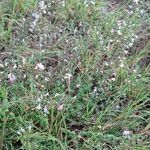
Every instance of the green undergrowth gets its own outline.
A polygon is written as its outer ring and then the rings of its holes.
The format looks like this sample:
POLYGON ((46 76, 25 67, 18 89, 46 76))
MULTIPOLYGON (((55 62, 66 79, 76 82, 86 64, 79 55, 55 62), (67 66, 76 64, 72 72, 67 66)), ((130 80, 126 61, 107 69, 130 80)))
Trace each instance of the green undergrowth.
POLYGON ((47 0, 46 6, 42 9, 38 2, 34 0, 15 0, 0 2, 0 84, 0 149, 5 150, 47 150, 132 150, 149 150, 150 141, 150 116, 149 105, 150 101, 149 82, 149 68, 148 59, 150 42, 146 39, 149 32, 149 20, 145 7, 147 3, 146 1, 136 3, 132 1, 123 1, 111 8, 110 2, 102 1, 66 0, 64 3, 58 0, 54 1, 47 0), (36 12, 39 16, 34 27, 33 25, 36 12))

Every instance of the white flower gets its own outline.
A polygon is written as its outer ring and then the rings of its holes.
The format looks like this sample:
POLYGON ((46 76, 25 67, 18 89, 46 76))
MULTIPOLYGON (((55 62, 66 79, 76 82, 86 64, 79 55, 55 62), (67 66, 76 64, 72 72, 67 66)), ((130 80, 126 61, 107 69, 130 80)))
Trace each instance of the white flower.
POLYGON ((26 60, 23 56, 22 58, 22 61, 23 65, 26 64, 26 60))
POLYGON ((119 43, 122 41, 118 40, 115 42, 119 43))
POLYGON ((96 93, 98 89, 96 88, 98 87, 94 87, 93 93, 96 93))
POLYGON ((126 50, 123 52, 126 54, 128 54, 128 51, 126 50))
POLYGON ((39 4, 39 8, 44 11, 42 12, 44 13, 47 6, 44 4, 44 1, 40 1, 39 4))
POLYGON ((123 62, 121 62, 120 67, 123 68, 124 66, 123 62))
POLYGON ((129 5, 129 8, 132 9, 133 7, 129 5))
POLYGON ((22 133, 25 132, 25 129, 21 128, 20 130, 22 133))
POLYGON ((17 132, 18 135, 21 135, 22 134, 19 129, 17 132))
POLYGON ((17 131, 17 134, 21 135, 21 134, 25 132, 25 129, 21 128, 17 131))
POLYGON ((13 67, 15 70, 17 68, 17 64, 15 63, 13 67))
POLYGON ((37 98, 37 102, 41 102, 42 100, 42 98, 37 98))
POLYGON ((36 107, 36 109, 40 110, 41 108, 41 104, 39 103, 36 107))
POLYGON ((65 6, 65 1, 62 1, 61 4, 64 8, 65 6))
POLYGON ((129 43, 129 47, 132 47, 133 45, 133 43, 129 43))
POLYGON ((44 6, 44 1, 40 1, 39 3, 39 7, 42 9, 46 8, 44 6))
POLYGON ((36 20, 32 22, 31 27, 34 28, 35 27, 37 22, 36 21, 36 20))
POLYGON ((64 107, 64 104, 60 105, 57 107, 58 112, 59 111, 62 111, 64 107))
POLYGON ((72 76, 72 74, 66 73, 67 74, 63 77, 66 79, 70 79, 72 76))
POLYGON ((140 10, 140 13, 143 14, 145 13, 145 10, 141 9, 143 10, 140 10))
POLYGON ((117 30, 118 35, 122 35, 122 32, 119 30, 117 30))
POLYGON ((43 108, 43 110, 45 114, 49 114, 49 112, 46 106, 43 108))
POLYGON ((44 80, 47 82, 49 81, 49 80, 46 76, 44 80))
POLYGON ((39 14, 36 13, 32 13, 32 16, 37 19, 39 18, 39 14))
POLYGON ((46 10, 43 10, 43 13, 46 14, 46 10))
POLYGON ((24 18, 21 20, 26 21, 26 19, 24 18))
POLYGON ((88 2, 89 1, 85 0, 84 3, 85 6, 88 2))
POLYGON ((119 110, 121 108, 119 107, 121 106, 117 105, 115 106, 116 110, 119 110))
POLYGON ((16 76, 11 73, 9 73, 7 77, 8 77, 10 83, 12 83, 17 79, 16 76))
POLYGON ((0 68, 3 68, 4 67, 3 63, 0 62, 0 68))
POLYGON ((35 78, 36 79, 40 76, 38 75, 36 75, 35 78))
POLYGON ((32 125, 30 123, 28 127, 27 127, 30 132, 32 128, 32 125))
POLYGON ((47 93, 46 92, 45 97, 49 96, 49 93, 47 93))
POLYGON ((133 12, 134 11, 130 11, 129 14, 132 14, 133 12))
POLYGON ((97 36, 99 33, 99 31, 96 31, 97 36))
POLYGON ((133 38, 131 38, 132 43, 136 40, 133 38))
POLYGON ((60 96, 60 94, 58 93, 56 93, 55 96, 56 97, 60 96))
POLYGON ((23 75, 24 80, 27 76, 26 74, 23 74, 23 75))
POLYGON ((128 130, 124 130, 122 134, 123 134, 123 136, 129 139, 131 138, 131 136, 132 132, 128 130))
POLYGON ((80 84, 77 84, 76 87, 79 88, 80 86, 80 84))
POLYGON ((38 70, 44 70, 45 68, 43 64, 42 63, 38 63, 37 65, 36 63, 35 69, 38 70))
POLYGON ((139 0, 133 0, 134 3, 138 4, 139 0))
POLYGON ((109 80, 114 81, 117 79, 114 77, 109 80))
POLYGON ((94 5, 96 4, 96 2, 92 0, 90 3, 94 5))
POLYGON ((113 29, 109 32, 114 33, 116 31, 113 29))
POLYGON ((109 65, 107 61, 104 62, 105 66, 108 66, 109 65))

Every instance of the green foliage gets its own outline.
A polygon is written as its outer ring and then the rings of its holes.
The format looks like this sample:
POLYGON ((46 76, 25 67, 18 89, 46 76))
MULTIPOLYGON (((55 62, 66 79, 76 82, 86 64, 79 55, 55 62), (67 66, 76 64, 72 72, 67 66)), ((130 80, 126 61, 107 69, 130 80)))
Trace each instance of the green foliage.
POLYGON ((122 1, 113 7, 111 6, 110 2, 102 1, 66 0, 64 3, 59 0, 53 1, 47 0, 46 7, 46 13, 41 10, 36 0, 13 0, 9 1, 1 1, 0 4, 0 100, 0 149, 8 150, 15 149, 33 150, 37 149, 44 150, 65 150, 69 149, 94 150, 118 150, 122 149, 145 150, 149 149, 150 112, 149 109, 150 98, 149 83, 149 64, 143 63, 149 55, 149 44, 146 39, 147 25, 148 20, 146 13, 141 15, 141 10, 145 9, 147 2, 140 2, 137 4, 132 1, 122 1), (139 46, 140 36, 144 37, 144 43, 139 46), (33 31, 29 29, 34 26, 33 31), (36 16, 37 14, 42 16, 36 16))

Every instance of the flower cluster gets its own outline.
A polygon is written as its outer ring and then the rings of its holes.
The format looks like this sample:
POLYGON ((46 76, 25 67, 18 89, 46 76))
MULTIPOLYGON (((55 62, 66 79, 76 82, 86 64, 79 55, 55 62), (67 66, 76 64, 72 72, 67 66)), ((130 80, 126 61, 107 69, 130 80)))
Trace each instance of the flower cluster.
POLYGON ((38 8, 39 8, 36 12, 32 13, 32 15, 33 21, 32 21, 30 26, 29 31, 33 33, 34 30, 36 26, 38 21, 39 21, 39 18, 43 15, 41 14, 46 14, 46 10, 47 6, 43 0, 41 0, 38 4, 38 8))

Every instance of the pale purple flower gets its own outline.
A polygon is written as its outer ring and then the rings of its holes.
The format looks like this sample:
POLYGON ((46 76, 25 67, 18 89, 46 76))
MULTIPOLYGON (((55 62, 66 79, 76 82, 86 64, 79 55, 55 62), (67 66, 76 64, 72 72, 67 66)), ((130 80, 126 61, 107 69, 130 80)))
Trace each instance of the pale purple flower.
POLYGON ((44 70, 45 68, 45 66, 41 63, 37 63, 35 67, 36 70, 44 70))
POLYGON ((7 77, 8 77, 10 83, 15 83, 13 82, 17 79, 16 76, 11 73, 9 73, 7 77))
POLYGON ((32 13, 32 16, 37 19, 39 18, 39 14, 37 13, 32 13))

